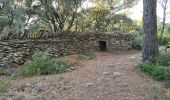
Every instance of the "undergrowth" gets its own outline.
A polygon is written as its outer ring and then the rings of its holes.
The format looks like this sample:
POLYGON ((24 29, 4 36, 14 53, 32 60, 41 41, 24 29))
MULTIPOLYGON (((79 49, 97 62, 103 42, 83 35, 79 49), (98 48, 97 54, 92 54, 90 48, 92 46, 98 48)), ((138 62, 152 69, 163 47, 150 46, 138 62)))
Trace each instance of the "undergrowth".
POLYGON ((167 87, 170 87, 170 52, 160 52, 160 54, 159 55, 150 57, 148 61, 142 62, 144 63, 139 64, 140 69, 151 76, 155 79, 158 80, 163 81, 165 82, 167 87))
POLYGON ((90 60, 95 58, 95 56, 94 52, 90 51, 85 51, 83 52, 78 55, 78 59, 85 60, 90 60))
POLYGON ((1 80, 0 81, 0 93, 7 92, 11 86, 11 82, 10 79, 6 78, 1 80))
POLYGON ((48 57, 44 55, 43 52, 38 51, 32 56, 32 60, 33 59, 31 63, 28 63, 23 66, 24 67, 18 68, 18 69, 16 73, 15 72, 15 76, 24 76, 28 77, 38 75, 47 75, 58 74, 62 73, 66 71, 70 65, 68 64, 66 60, 61 59, 51 58, 52 59, 46 58, 48 57))

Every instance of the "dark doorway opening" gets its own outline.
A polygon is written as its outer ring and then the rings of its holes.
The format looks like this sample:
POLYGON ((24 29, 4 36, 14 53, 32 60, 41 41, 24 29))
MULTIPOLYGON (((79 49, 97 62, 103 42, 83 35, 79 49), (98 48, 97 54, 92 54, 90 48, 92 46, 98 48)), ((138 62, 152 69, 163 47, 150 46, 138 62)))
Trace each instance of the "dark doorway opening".
POLYGON ((106 41, 99 41, 100 52, 101 51, 107 51, 107 48, 106 41))

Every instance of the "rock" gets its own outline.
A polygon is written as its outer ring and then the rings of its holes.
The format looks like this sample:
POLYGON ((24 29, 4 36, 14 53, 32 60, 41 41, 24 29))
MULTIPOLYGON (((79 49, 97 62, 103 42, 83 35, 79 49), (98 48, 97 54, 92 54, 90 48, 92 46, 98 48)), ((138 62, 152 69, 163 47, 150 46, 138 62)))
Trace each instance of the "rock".
POLYGON ((72 70, 70 68, 65 71, 70 72, 72 71, 72 70))
POLYGON ((26 52, 31 52, 31 49, 26 49, 26 52))
MULTIPOLYGON (((96 34, 87 33, 83 34, 79 34, 70 32, 70 34, 64 35, 64 34, 54 39, 45 40, 41 39, 37 40, 7 40, 7 42, 0 42, 0 57, 0 62, 9 64, 14 63, 18 65, 21 65, 25 63, 25 61, 30 60, 35 51, 38 50, 43 51, 47 58, 54 58, 52 57, 58 58, 58 57, 76 53, 88 50, 89 51, 90 50, 94 51, 95 50, 100 50, 101 44, 100 46, 99 41, 104 41, 104 42, 109 45, 106 45, 109 53, 115 50, 128 50, 131 48, 132 44, 132 36, 121 32, 106 33, 96 34), (4 54, 5 55, 1 55, 3 52, 4 54)), ((76 68, 71 68, 67 71, 73 70, 76 68)))
POLYGON ((0 67, 6 67, 6 65, 2 63, 0 63, 0 67))
POLYGON ((41 83, 35 83, 37 84, 32 84, 31 87, 33 89, 38 91, 43 89, 41 88, 45 88, 43 87, 47 86, 47 84, 41 83))
POLYGON ((86 82, 86 84, 85 82, 86 86, 92 86, 93 84, 93 82, 86 82))
POLYGON ((5 76, 7 74, 5 73, 1 73, 0 71, 0 76, 5 76))
POLYGON ((30 45, 26 44, 23 44, 24 47, 28 47, 30 45))
POLYGON ((0 45, 3 46, 1 45, 6 46, 9 44, 6 42, 2 42, 1 40, 0 45))
POLYGON ((120 76, 122 74, 119 72, 114 72, 113 74, 116 76, 120 76))
POLYGON ((71 70, 75 70, 75 67, 70 67, 71 70))
POLYGON ((2 51, 6 52, 5 51, 11 50, 11 48, 7 46, 4 46, 2 49, 2 51))
POLYGON ((21 57, 14 57, 13 62, 14 63, 18 64, 19 65, 23 65, 25 62, 23 58, 21 57))
POLYGON ((103 75, 109 75, 109 73, 107 72, 103 72, 103 75))

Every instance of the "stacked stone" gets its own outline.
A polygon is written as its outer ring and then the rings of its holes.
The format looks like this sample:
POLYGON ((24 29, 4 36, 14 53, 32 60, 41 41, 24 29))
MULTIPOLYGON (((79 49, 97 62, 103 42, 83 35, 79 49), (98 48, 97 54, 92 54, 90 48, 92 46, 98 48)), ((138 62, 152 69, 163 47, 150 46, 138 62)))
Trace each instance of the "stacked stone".
POLYGON ((9 66, 13 65, 11 64, 17 65, 21 65, 30 60, 31 60, 32 56, 36 50, 44 51, 44 54, 49 57, 58 57, 70 54, 73 54, 85 51, 86 50, 98 50, 99 48, 99 41, 103 40, 107 42, 107 48, 109 52, 112 51, 110 52, 117 50, 127 50, 131 49, 132 37, 131 35, 119 32, 115 32, 113 33, 97 33, 81 34, 77 34, 79 33, 68 35, 58 36, 58 38, 51 39, 45 40, 39 39, 41 40, 16 40, 0 41, 0 67, 9 66))

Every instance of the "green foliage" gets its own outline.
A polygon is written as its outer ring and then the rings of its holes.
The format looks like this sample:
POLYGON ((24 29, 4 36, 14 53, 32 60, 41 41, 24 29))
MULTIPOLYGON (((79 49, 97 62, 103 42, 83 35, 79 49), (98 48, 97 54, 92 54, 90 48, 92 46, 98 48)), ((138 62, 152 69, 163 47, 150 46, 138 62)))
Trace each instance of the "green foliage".
POLYGON ((11 85, 11 83, 9 79, 3 79, 1 80, 0 81, 0 93, 7 92, 11 85))
POLYGON ((132 7, 139 0, 118 0, 120 1, 114 0, 93 0, 88 2, 93 4, 93 7, 84 7, 83 4, 89 0, 35 0, 16 0, 18 1, 12 0, 2 0, 0 9, 0 33, 4 28, 5 27, 9 27, 10 29, 10 34, 8 35, 9 39, 14 38, 22 38, 27 37, 29 33, 26 31, 30 32, 35 31, 39 29, 43 26, 43 28, 45 27, 49 32, 49 30, 56 33, 62 31, 68 30, 77 31, 109 31, 111 32, 117 30, 127 32, 129 32, 134 29, 134 27, 133 20, 127 17, 128 16, 125 12, 125 14, 118 14, 116 13, 124 9, 132 7))
POLYGON ((168 28, 167 27, 167 31, 170 35, 170 24, 168 28))
POLYGON ((142 44, 142 43, 143 40, 142 35, 140 35, 140 33, 136 31, 135 31, 131 33, 133 35, 135 43, 138 44, 142 44))
POLYGON ((94 52, 90 51, 86 51, 82 52, 82 53, 78 55, 78 59, 85 60, 90 60, 95 58, 95 56, 94 52))
POLYGON ((166 86, 170 86, 170 52, 164 53, 166 52, 160 52, 160 54, 158 55, 153 56, 149 58, 149 60, 144 62, 140 64, 139 65, 140 69, 153 77, 154 79, 159 80, 164 80, 166 84, 166 86))
POLYGON ((57 59, 51 58, 53 59, 48 59, 47 57, 43 55, 43 52, 38 51, 32 56, 33 60, 31 63, 25 64, 26 65, 21 68, 20 67, 16 73, 17 76, 27 76, 42 75, 46 75, 57 74, 65 72, 66 70, 69 66, 69 65, 65 60, 57 59))
POLYGON ((156 64, 164 66, 170 66, 170 52, 169 51, 165 52, 161 51, 163 52, 161 52, 157 55, 154 55, 148 59, 149 62, 153 64, 156 64))
POLYGON ((160 53, 158 58, 157 59, 157 63, 164 66, 170 66, 170 52, 165 53, 161 52, 163 53, 160 53))
POLYGON ((142 35, 139 34, 139 32, 135 31, 131 33, 134 39, 133 38, 132 46, 134 49, 141 50, 142 48, 142 44, 143 40, 142 35))
POLYGON ((169 45, 170 39, 170 35, 168 34, 163 34, 161 43, 159 44, 162 45, 169 45))
POLYGON ((144 62, 144 63, 139 64, 140 69, 153 77, 154 79, 159 80, 166 80, 170 77, 168 77, 170 74, 170 68, 165 66, 157 65, 152 64, 144 62))
POLYGON ((140 63, 139 66, 141 70, 148 73, 149 74, 151 74, 153 70, 153 67, 149 66, 151 65, 147 63, 140 63))
POLYGON ((155 68, 154 66, 153 70, 151 74, 154 79, 159 80, 166 80, 167 77, 166 76, 165 70, 166 72, 165 66, 155 65, 155 68))
POLYGON ((82 30, 80 31, 95 31, 106 32, 110 31, 110 32, 114 31, 118 31, 129 32, 134 29, 134 27, 133 20, 129 18, 128 18, 126 14, 116 14, 112 13, 112 11, 106 7, 102 7, 102 9, 99 5, 99 7, 95 7, 82 10, 82 14, 79 19, 80 19, 77 26, 82 30), (89 16, 84 16, 84 15, 88 15, 89 16))

